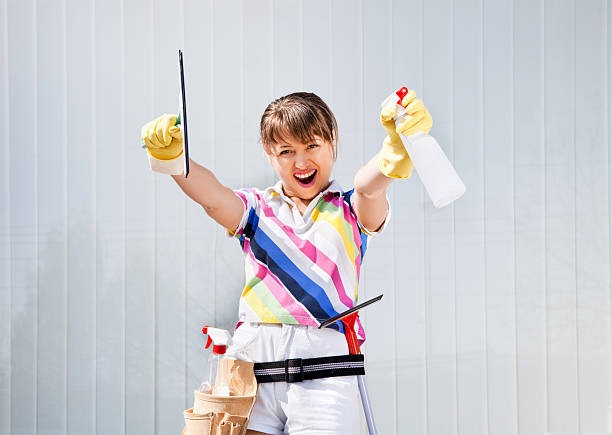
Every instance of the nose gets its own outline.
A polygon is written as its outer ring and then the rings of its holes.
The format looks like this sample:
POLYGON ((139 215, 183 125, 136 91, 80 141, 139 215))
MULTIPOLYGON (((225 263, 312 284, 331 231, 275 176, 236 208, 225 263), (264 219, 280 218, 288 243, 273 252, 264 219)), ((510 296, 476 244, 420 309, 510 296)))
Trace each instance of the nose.
POLYGON ((297 168, 301 169, 305 169, 308 167, 308 163, 309 159, 306 153, 301 152, 297 152, 295 158, 295 164, 297 168))

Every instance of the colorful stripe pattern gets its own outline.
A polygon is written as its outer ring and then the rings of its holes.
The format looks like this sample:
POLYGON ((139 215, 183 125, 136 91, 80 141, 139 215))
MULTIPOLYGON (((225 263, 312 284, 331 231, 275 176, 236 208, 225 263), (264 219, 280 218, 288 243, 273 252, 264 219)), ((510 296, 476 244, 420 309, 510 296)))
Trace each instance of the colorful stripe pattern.
MULTIPOLYGON (((370 235, 359 223, 351 203, 353 190, 344 193, 336 182, 332 182, 329 188, 314 198, 302 217, 290 199, 284 196, 279 183, 263 191, 255 189, 241 189, 234 192, 244 201, 245 211, 240 226, 233 235, 238 238, 245 255, 245 286, 241 296, 239 313, 240 321, 293 324, 317 326, 323 321, 352 307, 356 301, 360 271, 370 235)), ((365 341, 365 333, 358 318, 356 329, 360 341, 365 341)), ((344 333, 344 327, 340 321, 330 326, 344 333)))

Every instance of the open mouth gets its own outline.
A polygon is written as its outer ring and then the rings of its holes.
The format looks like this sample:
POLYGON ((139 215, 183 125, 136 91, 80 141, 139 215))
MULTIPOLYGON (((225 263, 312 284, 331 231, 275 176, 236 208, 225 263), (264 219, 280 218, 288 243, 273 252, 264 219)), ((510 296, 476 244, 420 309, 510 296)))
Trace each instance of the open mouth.
POLYGON ((316 176, 317 170, 312 170, 307 172, 298 174, 294 174, 294 178, 302 185, 306 187, 307 187, 312 184, 316 176))

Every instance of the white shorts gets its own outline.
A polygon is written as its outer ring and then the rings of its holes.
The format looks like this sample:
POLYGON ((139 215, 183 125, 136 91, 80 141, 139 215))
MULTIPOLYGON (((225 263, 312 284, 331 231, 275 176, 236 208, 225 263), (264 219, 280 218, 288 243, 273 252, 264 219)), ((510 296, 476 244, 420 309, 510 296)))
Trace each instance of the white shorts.
MULTIPOLYGON (((250 417, 248 429, 276 435, 281 434, 343 434, 352 435, 360 433, 360 402, 356 376, 342 376, 303 381, 294 383, 276 382, 259 384, 256 401, 250 417)), ((349 354, 345 335, 329 328, 319 329, 307 326, 276 324, 244 323, 235 331, 232 345, 227 349, 227 355, 237 359, 264 362, 276 361, 294 358, 308 358, 349 354)))

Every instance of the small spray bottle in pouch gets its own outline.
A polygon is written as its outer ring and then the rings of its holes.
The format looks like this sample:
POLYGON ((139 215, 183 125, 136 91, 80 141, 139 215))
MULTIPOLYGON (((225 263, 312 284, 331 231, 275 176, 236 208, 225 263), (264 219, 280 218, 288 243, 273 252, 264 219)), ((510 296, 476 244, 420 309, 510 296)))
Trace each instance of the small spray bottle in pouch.
POLYGON ((202 330, 203 334, 208 336, 205 348, 207 349, 213 344, 212 352, 209 356, 207 374, 199 389, 200 392, 219 396, 230 396, 229 386, 227 382, 229 378, 228 373, 224 373, 225 365, 221 363, 225 356, 226 351, 231 339, 230 333, 226 330, 204 326, 202 330))
MULTIPOLYGON (((400 135, 402 141, 427 192, 436 208, 440 208, 449 204, 460 197, 467 189, 436 140, 431 136, 423 131, 408 137, 400 135)), ((403 87, 385 99, 381 105, 383 108, 392 104, 396 106, 396 114, 393 118, 397 126, 406 114, 406 109, 400 104, 408 92, 407 87, 403 87)))

